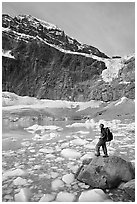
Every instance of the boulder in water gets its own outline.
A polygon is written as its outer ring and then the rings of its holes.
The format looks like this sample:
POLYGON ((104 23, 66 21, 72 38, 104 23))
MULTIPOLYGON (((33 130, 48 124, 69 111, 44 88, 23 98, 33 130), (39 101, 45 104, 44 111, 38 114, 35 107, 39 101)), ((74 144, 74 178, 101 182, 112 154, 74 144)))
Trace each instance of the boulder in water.
POLYGON ((104 158, 100 156, 101 157, 94 157, 88 165, 83 165, 82 168, 81 167, 78 173, 77 171, 76 177, 79 181, 83 182, 89 185, 93 188, 109 189, 112 188, 118 187, 118 186, 122 181, 127 182, 135 178, 135 171, 131 163, 126 161, 123 159, 119 157, 115 156, 111 156, 104 158))

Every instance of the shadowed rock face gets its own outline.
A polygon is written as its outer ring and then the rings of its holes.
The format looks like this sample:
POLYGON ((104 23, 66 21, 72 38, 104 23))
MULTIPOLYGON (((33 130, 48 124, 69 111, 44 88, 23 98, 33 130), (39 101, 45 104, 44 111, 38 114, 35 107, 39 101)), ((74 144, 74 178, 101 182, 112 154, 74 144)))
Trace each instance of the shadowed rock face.
POLYGON ((126 161, 119 157, 113 156, 109 156, 108 158, 98 157, 93 158, 93 159, 87 166, 83 166, 77 174, 77 179, 89 185, 94 188, 102 188, 100 189, 114 188, 118 186, 122 181, 127 182, 135 178, 135 172, 133 167, 131 163, 126 161))
MULTIPOLYGON (((109 60, 107 56, 94 47, 80 44, 77 40, 73 39, 68 36, 60 29, 55 26, 49 24, 41 21, 31 16, 20 16, 13 18, 7 15, 3 15, 2 24, 3 24, 2 43, 3 52, 11 54, 7 56, 4 54, 2 60, 2 90, 5 91, 13 92, 19 95, 24 95, 33 96, 39 98, 60 99, 76 101, 99 100, 106 101, 117 100, 123 96, 134 99, 135 82, 134 75, 135 61, 134 57, 129 60, 123 61, 123 68, 120 69, 118 77, 110 83, 103 81, 102 76, 102 72, 107 69, 104 59, 109 60), (90 57, 86 55, 91 53, 90 57), (96 57, 92 57, 93 54, 96 57), (128 84, 124 82, 128 82, 128 84)), ((114 61, 118 59, 110 59, 114 61)))
POLYGON ((125 192, 129 195, 130 195, 130 196, 134 201, 135 199, 135 179, 134 179, 130 180, 130 181, 126 183, 122 183, 119 187, 120 189, 124 189, 125 192))

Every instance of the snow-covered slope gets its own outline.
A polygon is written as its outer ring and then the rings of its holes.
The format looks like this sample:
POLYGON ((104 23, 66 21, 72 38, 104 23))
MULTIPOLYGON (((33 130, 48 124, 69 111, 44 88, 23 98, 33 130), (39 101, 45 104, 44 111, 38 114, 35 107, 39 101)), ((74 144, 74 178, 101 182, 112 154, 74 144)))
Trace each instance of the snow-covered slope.
POLYGON ((43 115, 47 113, 47 111, 53 115, 55 114, 55 117, 62 116, 62 118, 66 118, 64 117, 71 118, 69 117, 74 118, 78 116, 82 118, 88 117, 91 118, 96 118, 105 119, 106 117, 110 119, 119 118, 124 116, 125 118, 127 117, 131 117, 133 118, 135 114, 135 101, 131 99, 124 97, 114 102, 106 103, 92 100, 88 102, 75 102, 59 100, 39 100, 33 97, 29 97, 25 96, 24 97, 16 95, 17 94, 7 92, 3 92, 3 95, 2 100, 3 106, 2 111, 7 113, 12 111, 12 114, 15 113, 17 114, 21 112, 26 114, 26 110, 27 111, 27 115, 31 113, 32 112, 42 113, 43 115))
POLYGON ((20 35, 25 38, 24 39, 28 40, 28 35, 32 38, 34 37, 38 37, 42 39, 46 42, 55 46, 63 49, 81 53, 93 54, 102 57, 108 58, 108 56, 101 52, 96 48, 92 46, 88 45, 82 44, 75 39, 71 37, 70 37, 62 30, 56 26, 52 24, 45 21, 39 19, 30 15, 19 15, 13 18, 7 14, 3 14, 3 20, 2 18, 3 28, 3 32, 14 32, 14 34, 20 35))

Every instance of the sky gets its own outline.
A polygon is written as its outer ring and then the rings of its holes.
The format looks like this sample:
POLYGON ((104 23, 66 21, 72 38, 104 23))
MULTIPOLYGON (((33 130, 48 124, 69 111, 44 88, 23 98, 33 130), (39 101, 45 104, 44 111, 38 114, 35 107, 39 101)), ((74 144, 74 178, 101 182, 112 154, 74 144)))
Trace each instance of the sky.
POLYGON ((58 26, 60 28, 65 31, 66 34, 74 38, 83 44, 91 45, 97 48, 109 56, 117 56, 115 55, 123 56, 131 54, 135 52, 135 2, 2 2, 2 12, 10 15, 13 17, 20 14, 28 14, 58 26))

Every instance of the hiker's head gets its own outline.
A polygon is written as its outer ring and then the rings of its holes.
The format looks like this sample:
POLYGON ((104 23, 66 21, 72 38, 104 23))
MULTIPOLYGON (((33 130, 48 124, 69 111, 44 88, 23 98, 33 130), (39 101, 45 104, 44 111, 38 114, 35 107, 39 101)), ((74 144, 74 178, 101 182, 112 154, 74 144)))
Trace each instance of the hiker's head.
POLYGON ((104 128, 104 124, 100 124, 100 129, 104 128))

